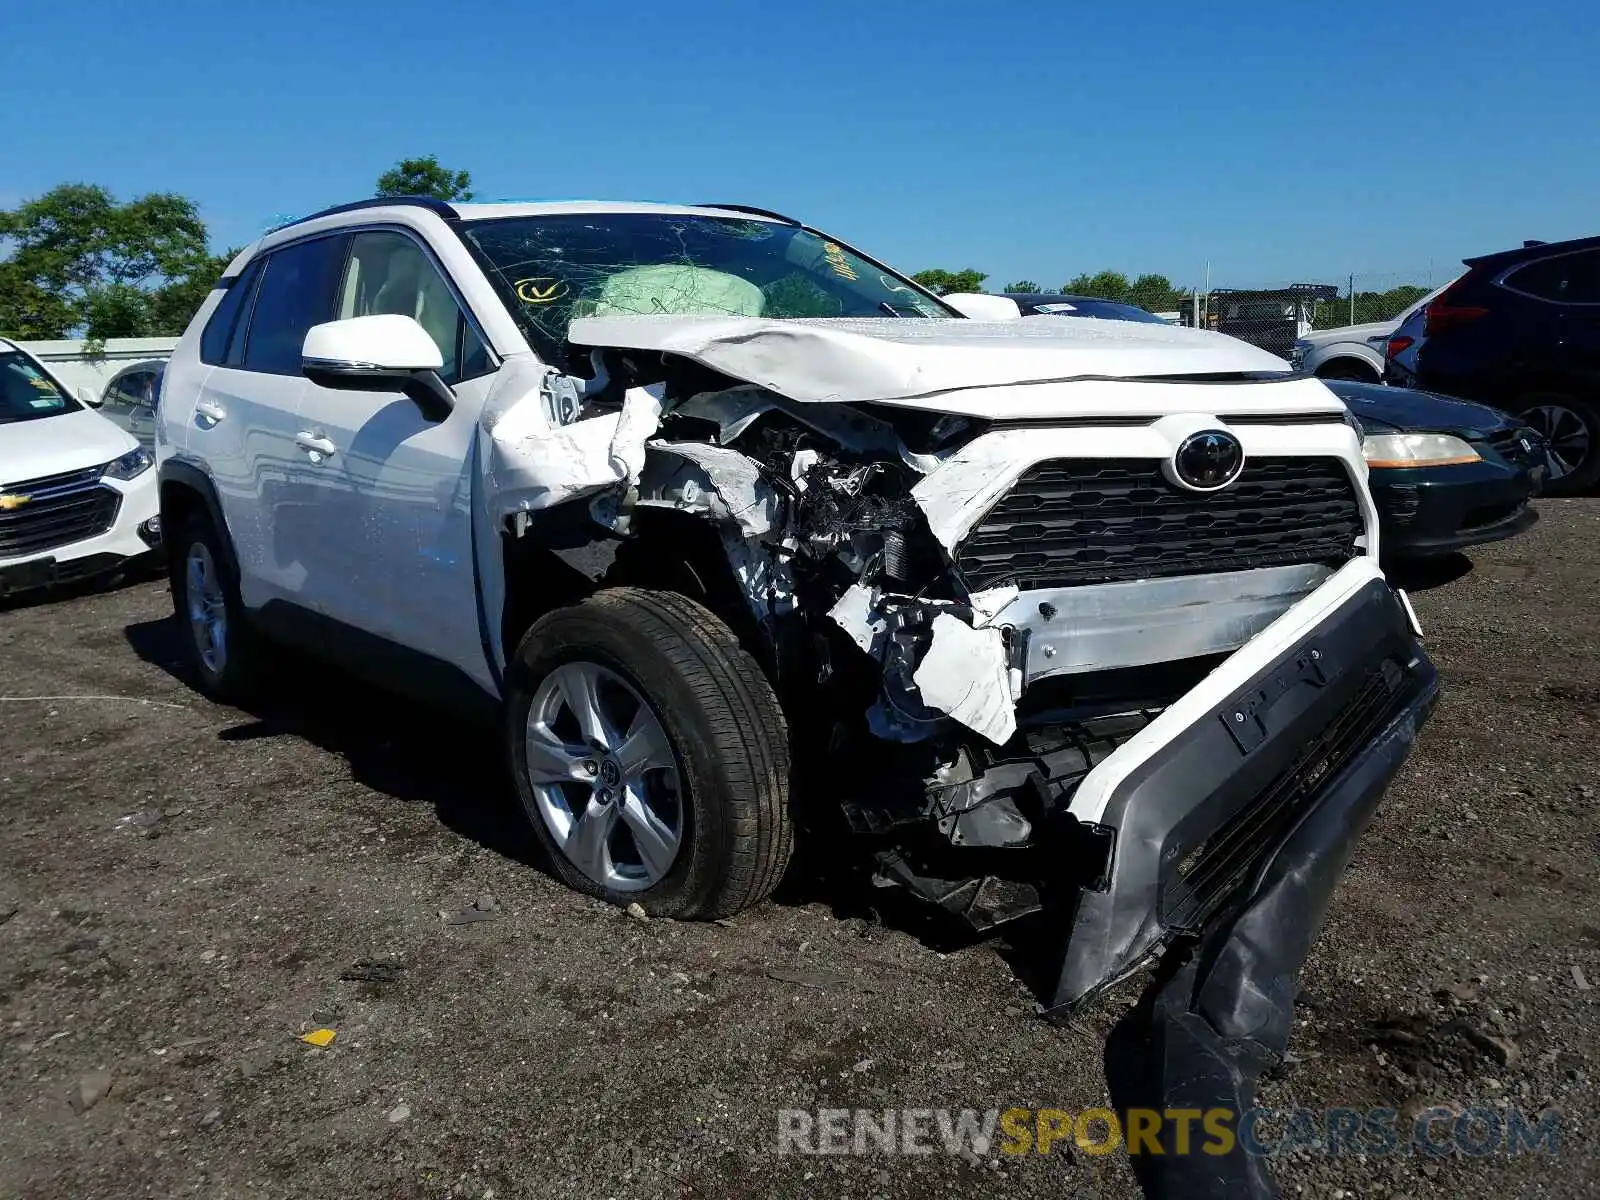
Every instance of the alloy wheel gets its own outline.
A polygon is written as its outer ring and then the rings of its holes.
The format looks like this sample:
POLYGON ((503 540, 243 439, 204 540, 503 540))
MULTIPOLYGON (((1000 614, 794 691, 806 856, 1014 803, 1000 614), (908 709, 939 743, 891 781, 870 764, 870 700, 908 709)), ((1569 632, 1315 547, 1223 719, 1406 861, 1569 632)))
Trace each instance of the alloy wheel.
POLYGON ((1579 414, 1559 403, 1550 402, 1536 405, 1525 410, 1523 416, 1529 425, 1543 436, 1548 444, 1552 465, 1551 479, 1558 479, 1578 469, 1591 454, 1591 435, 1587 425, 1579 414))
POLYGON ((187 612, 192 637, 202 666, 211 676, 220 676, 227 666, 227 613, 222 581, 209 548, 202 542, 196 541, 189 547, 185 568, 185 588, 187 612))
POLYGON ((643 891, 661 881, 673 867, 684 839, 685 815, 676 759, 660 720, 639 693, 617 673, 592 662, 571 662, 556 668, 540 683, 531 700, 525 729, 526 777, 533 798, 529 817, 542 821, 565 857, 592 881, 614 891, 643 891))

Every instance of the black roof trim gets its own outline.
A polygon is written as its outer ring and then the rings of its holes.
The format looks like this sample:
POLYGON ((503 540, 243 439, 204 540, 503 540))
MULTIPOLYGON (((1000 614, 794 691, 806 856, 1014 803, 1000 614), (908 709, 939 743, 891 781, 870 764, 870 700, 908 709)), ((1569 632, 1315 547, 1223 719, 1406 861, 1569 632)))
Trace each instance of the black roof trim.
POLYGON ((1463 259, 1464 266, 1475 267, 1508 264, 1524 259, 1531 260, 1600 248, 1600 236, 1589 236, 1567 240, 1547 242, 1525 241, 1522 246, 1463 259))
POLYGON ((421 196, 394 196, 390 197, 374 197, 334 206, 297 218, 274 228, 272 233, 322 217, 377 207, 400 206, 413 206, 427 209, 447 220, 459 220, 459 213, 451 204, 433 197, 421 196))
POLYGON ((770 210, 750 205, 721 203, 696 205, 700 207, 713 208, 769 218, 792 226, 803 227, 803 223, 787 215, 770 210))

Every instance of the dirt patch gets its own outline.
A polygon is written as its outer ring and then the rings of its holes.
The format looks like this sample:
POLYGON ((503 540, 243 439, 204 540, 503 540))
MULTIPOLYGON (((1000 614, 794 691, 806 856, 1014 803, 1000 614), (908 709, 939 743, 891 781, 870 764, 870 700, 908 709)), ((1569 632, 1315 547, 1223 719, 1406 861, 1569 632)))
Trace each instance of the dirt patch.
MULTIPOLYGON (((0 716, 0 917, 0 1167, 0 1195, 483 1196, 1136 1196, 1124 1157, 1055 1154, 988 1165, 945 1155, 815 1159, 775 1154, 778 1108, 1103 1106, 1103 1040, 1141 984, 1136 980, 1064 1029, 1043 1024, 1001 945, 944 940, 815 887, 720 926, 635 921, 563 889, 538 869, 490 738, 340 680, 314 676, 299 696, 254 714, 209 705, 169 670, 177 658, 165 585, 147 583, 0 612, 0 695, 102 698, 6 702, 0 716), (500 917, 445 925, 488 893, 500 917), (337 1031, 325 1050, 297 1040, 319 1026, 337 1031)), ((1274 1166, 1290 1195, 1594 1195, 1600 1040, 1600 800, 1594 720, 1600 688, 1600 502, 1551 501, 1531 534, 1426 577, 1413 598, 1447 682, 1442 705, 1360 849, 1309 965, 1290 1066, 1263 1086, 1262 1101, 1277 1108, 1392 1107, 1406 1119, 1436 1103, 1562 1110, 1560 1155, 1424 1158, 1287 1152, 1274 1166)))

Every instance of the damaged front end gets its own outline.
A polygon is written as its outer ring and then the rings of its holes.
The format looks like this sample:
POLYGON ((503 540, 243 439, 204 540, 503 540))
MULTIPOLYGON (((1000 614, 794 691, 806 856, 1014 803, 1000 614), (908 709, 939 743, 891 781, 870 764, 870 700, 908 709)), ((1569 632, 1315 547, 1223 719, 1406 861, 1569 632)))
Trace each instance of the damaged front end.
POLYGON ((810 793, 830 796, 875 863, 875 883, 902 887, 983 930, 1049 908, 1071 924, 1050 1008, 1077 1007, 1177 938, 1197 934, 1249 899, 1252 882, 1309 813, 1345 809, 1352 842, 1430 706, 1435 682, 1406 609, 1377 572, 1371 506, 1347 463, 1360 454, 1336 410, 1300 416, 1306 442, 1291 447, 1265 422, 1236 418, 1251 468, 1227 503, 1207 505, 1166 485, 1159 466, 1187 438, 1224 420, 1183 411, 1097 424, 1002 422, 920 404, 822 402, 754 365, 733 376, 715 355, 606 344, 597 327, 586 375, 545 372, 486 409, 482 439, 488 526, 505 539, 621 545, 647 534, 651 512, 696 517, 714 531, 748 629, 815 775, 810 793))

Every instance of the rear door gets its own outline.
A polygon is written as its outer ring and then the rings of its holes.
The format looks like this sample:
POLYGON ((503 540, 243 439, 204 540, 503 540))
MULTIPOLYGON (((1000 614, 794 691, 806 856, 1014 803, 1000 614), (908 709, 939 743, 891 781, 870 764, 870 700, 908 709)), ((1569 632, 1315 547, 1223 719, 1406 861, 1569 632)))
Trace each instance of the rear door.
POLYGON ((443 421, 429 419, 403 394, 328 389, 306 382, 294 435, 300 443, 292 471, 297 496, 308 497, 328 537, 306 539, 302 549, 315 607, 332 618, 461 668, 482 682, 488 682, 480 631, 472 547, 471 480, 476 421, 497 366, 444 270, 420 239, 396 227, 355 231, 335 304, 334 320, 379 313, 405 315, 418 321, 438 345, 445 364, 440 374, 458 395, 455 410, 443 421))
POLYGON ((283 245, 260 257, 233 285, 240 293, 225 339, 219 330, 211 345, 219 360, 205 378, 188 425, 188 452, 207 464, 238 556, 242 599, 254 609, 280 598, 302 602, 313 581, 308 579, 306 543, 320 532, 312 498, 295 490, 290 472, 303 452, 295 446, 296 414, 306 382, 300 371, 300 351, 306 329, 328 318, 348 239, 345 234, 332 234, 283 245))

